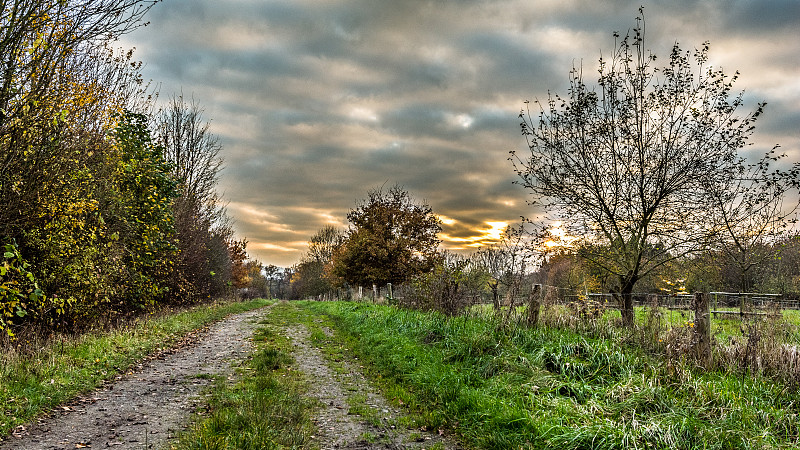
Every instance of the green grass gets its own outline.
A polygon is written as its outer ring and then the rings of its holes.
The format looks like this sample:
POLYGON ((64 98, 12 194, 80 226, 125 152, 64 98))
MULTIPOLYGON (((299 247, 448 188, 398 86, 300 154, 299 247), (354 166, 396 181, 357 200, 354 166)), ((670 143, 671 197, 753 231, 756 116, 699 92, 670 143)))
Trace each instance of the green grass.
MULTIPOLYGON (((306 308, 298 308, 299 302, 283 302, 271 308, 269 314, 260 322, 275 330, 296 324, 302 324, 309 332, 311 345, 318 348, 327 361, 329 367, 333 372, 346 377, 355 366, 363 372, 369 372, 373 382, 383 389, 385 398, 397 406, 409 398, 403 390, 402 386, 392 383, 387 383, 379 371, 359 360, 359 355, 353 352, 359 343, 345 333, 341 333, 336 330, 336 322, 329 317, 306 308)), ((418 430, 422 426, 427 426, 433 429, 433 422, 426 418, 428 412, 420 408, 410 410, 408 414, 389 419, 379 410, 367 404, 367 397, 354 385, 349 384, 345 381, 342 386, 347 396, 348 413, 359 416, 363 421, 377 427, 392 427, 418 430)))
POLYGON ((227 385, 224 380, 219 380, 211 391, 206 411, 199 416, 191 427, 171 448, 183 450, 260 449, 314 448, 313 437, 317 429, 311 420, 311 412, 319 405, 306 397, 308 386, 303 374, 293 368, 292 347, 291 341, 277 330, 289 323, 294 323, 308 318, 308 314, 279 302, 270 309, 270 313, 259 322, 259 328, 254 332, 253 340, 259 347, 246 365, 240 369, 243 374, 234 385, 227 385))
POLYGON ((247 365, 246 374, 233 386, 227 385, 224 380, 218 380, 212 391, 207 407, 209 417, 198 421, 170 448, 184 450, 263 449, 309 448, 315 427, 310 418, 310 412, 315 406, 314 402, 304 398, 307 388, 301 374, 291 370, 292 358, 285 349, 286 343, 276 343, 281 340, 267 329, 261 329, 262 343, 247 365))
POLYGON ((529 448, 583 449, 588 448, 672 448, 699 449, 796 448, 800 445, 800 395, 795 388, 766 379, 699 371, 683 364, 668 364, 633 347, 621 346, 614 340, 588 337, 568 330, 543 327, 504 327, 487 316, 449 318, 436 314, 403 310, 392 307, 340 302, 309 302, 296 305, 332 320, 347 344, 384 390, 385 395, 416 410, 426 426, 452 428, 471 446, 490 449, 529 448))
MULTIPOLYGON (((677 330, 688 336, 694 321, 694 313, 689 310, 681 310, 659 307, 655 310, 646 306, 635 306, 635 320, 638 333, 631 333, 629 329, 621 326, 621 316, 619 310, 611 308, 605 310, 600 318, 593 321, 585 321, 572 317, 574 313, 564 305, 552 305, 542 312, 543 322, 556 326, 576 329, 590 336, 601 337, 618 341, 635 341, 657 353, 664 353, 668 335, 670 330, 677 330)), ((737 315, 711 315, 711 334, 718 345, 729 345, 733 339, 747 339, 746 332, 751 325, 758 324, 760 329, 769 329, 780 332, 771 336, 781 343, 792 345, 800 345, 800 310, 781 310, 782 318, 776 322, 772 317, 756 316, 746 317, 744 321, 737 315)), ((491 305, 480 305, 470 312, 484 316, 491 315, 491 305)), ((738 312, 739 308, 716 308, 712 306, 712 310, 738 312)), ((519 314, 525 315, 521 307, 519 314)))
POLYGON ((0 435, 8 435, 16 426, 29 422, 53 408, 97 387, 118 374, 124 372, 147 355, 173 345, 190 332, 233 313, 243 312, 265 306, 271 302, 264 300, 256 300, 247 302, 230 302, 196 307, 181 313, 139 321, 131 326, 109 332, 87 334, 77 337, 52 340, 34 352, 26 354, 18 354, 10 350, 4 351, 0 357, 0 435))

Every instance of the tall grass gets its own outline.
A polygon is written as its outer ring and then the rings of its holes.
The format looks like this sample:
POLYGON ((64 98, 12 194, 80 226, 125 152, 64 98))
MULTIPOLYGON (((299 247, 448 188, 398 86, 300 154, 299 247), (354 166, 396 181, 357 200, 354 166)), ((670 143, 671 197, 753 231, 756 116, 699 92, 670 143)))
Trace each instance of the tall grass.
POLYGON ((97 386, 130 368, 147 355, 174 345, 190 332, 230 314, 259 308, 269 304, 267 300, 255 300, 248 302, 229 302, 195 307, 181 313, 156 317, 148 320, 140 320, 124 327, 107 332, 52 338, 36 347, 28 343, 25 352, 16 352, 13 347, 4 349, 0 357, 0 436, 8 435, 13 429, 97 386))
POLYGON ((798 421, 800 394, 787 384, 764 378, 697 370, 688 364, 668 364, 637 347, 620 345, 619 341, 554 327, 510 327, 487 315, 479 314, 453 318, 384 306, 327 302, 301 304, 305 308, 331 317, 350 341, 351 348, 379 372, 385 385, 406 404, 425 411, 430 426, 450 426, 476 447, 494 449, 521 448, 679 448, 692 449, 797 448, 800 444, 798 421))

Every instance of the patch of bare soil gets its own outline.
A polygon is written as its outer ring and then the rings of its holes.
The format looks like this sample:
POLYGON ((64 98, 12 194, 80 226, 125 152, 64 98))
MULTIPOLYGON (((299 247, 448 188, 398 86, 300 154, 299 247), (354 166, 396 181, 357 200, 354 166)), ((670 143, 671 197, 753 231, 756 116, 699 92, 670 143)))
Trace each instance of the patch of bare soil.
POLYGON ((439 430, 406 429, 402 424, 403 411, 390 405, 370 384, 358 367, 346 361, 337 361, 345 370, 333 370, 319 349, 310 345, 309 332, 305 327, 298 325, 284 329, 294 345, 293 355, 300 370, 304 372, 310 382, 310 394, 323 405, 314 418, 320 433, 315 438, 321 450, 334 449, 359 450, 364 449, 430 449, 436 445, 441 449, 459 449, 459 445, 439 430), (370 410, 364 415, 351 414, 351 403, 370 410))
POLYGON ((137 367, 135 371, 119 377, 115 382, 54 411, 52 415, 27 429, 18 429, 14 436, 0 443, 0 450, 17 449, 26 450, 92 448, 155 449, 164 447, 177 431, 184 429, 192 414, 202 401, 200 395, 203 388, 213 381, 214 376, 234 377, 234 367, 249 354, 252 348, 251 336, 258 317, 266 312, 262 309, 234 315, 211 326, 206 333, 197 333, 194 343, 182 346, 171 352, 164 352, 137 367))

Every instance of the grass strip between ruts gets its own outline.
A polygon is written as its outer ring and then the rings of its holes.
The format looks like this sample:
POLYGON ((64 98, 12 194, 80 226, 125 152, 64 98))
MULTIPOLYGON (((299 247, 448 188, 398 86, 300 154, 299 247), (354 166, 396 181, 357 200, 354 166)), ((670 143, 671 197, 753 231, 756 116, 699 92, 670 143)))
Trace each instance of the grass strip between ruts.
POLYGON ((302 374, 292 368, 291 344, 288 339, 269 326, 271 313, 255 333, 253 339, 259 347, 246 364, 239 368, 242 373, 234 385, 229 385, 224 378, 219 377, 210 392, 206 406, 189 430, 181 435, 179 439, 171 448, 182 450, 264 449, 311 448, 316 428, 311 419, 311 413, 318 403, 307 397, 307 382, 302 374))

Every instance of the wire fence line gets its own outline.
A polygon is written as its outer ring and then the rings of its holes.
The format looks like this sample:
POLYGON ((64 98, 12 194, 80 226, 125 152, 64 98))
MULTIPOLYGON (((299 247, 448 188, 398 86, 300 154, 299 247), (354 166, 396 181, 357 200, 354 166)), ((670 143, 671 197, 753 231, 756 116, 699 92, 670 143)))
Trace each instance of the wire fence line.
POLYGON ((635 342, 643 348, 665 357, 668 362, 684 361, 687 357, 704 368, 722 368, 749 374, 758 373, 777 375, 789 380, 800 380, 800 350, 798 324, 800 306, 795 296, 760 293, 715 292, 686 294, 632 293, 634 324, 625 326, 620 311, 620 295, 611 293, 582 293, 540 284, 522 283, 495 290, 480 285, 434 284, 425 286, 410 284, 394 286, 389 285, 341 290, 327 299, 343 299, 397 305, 405 308, 440 311, 448 315, 490 314, 510 329, 519 326, 533 327, 539 325, 572 328, 578 332, 619 340, 623 343, 635 342))
MULTIPOLYGON (((584 297, 605 304, 611 309, 619 309, 618 302, 621 294, 613 293, 577 293, 572 289, 544 284, 531 283, 526 290, 525 286, 518 287, 509 295, 509 288, 500 292, 500 301, 502 306, 519 305, 533 286, 540 286, 543 295, 548 296, 549 303, 568 304, 584 297)), ((780 309, 800 309, 800 297, 784 294, 721 292, 708 292, 712 308, 733 308, 746 307, 763 308, 772 307, 780 309)), ((375 285, 368 287, 347 287, 316 298, 320 300, 348 299, 355 300, 380 301, 391 299, 402 303, 405 298, 419 293, 420 288, 406 284, 396 285, 388 284, 379 286, 375 285)), ((690 309, 693 294, 687 293, 675 294, 653 293, 631 293, 634 306, 651 306, 655 300, 659 306, 677 309, 690 309)), ((470 300, 470 304, 493 303, 492 290, 462 288, 462 295, 470 300)))

